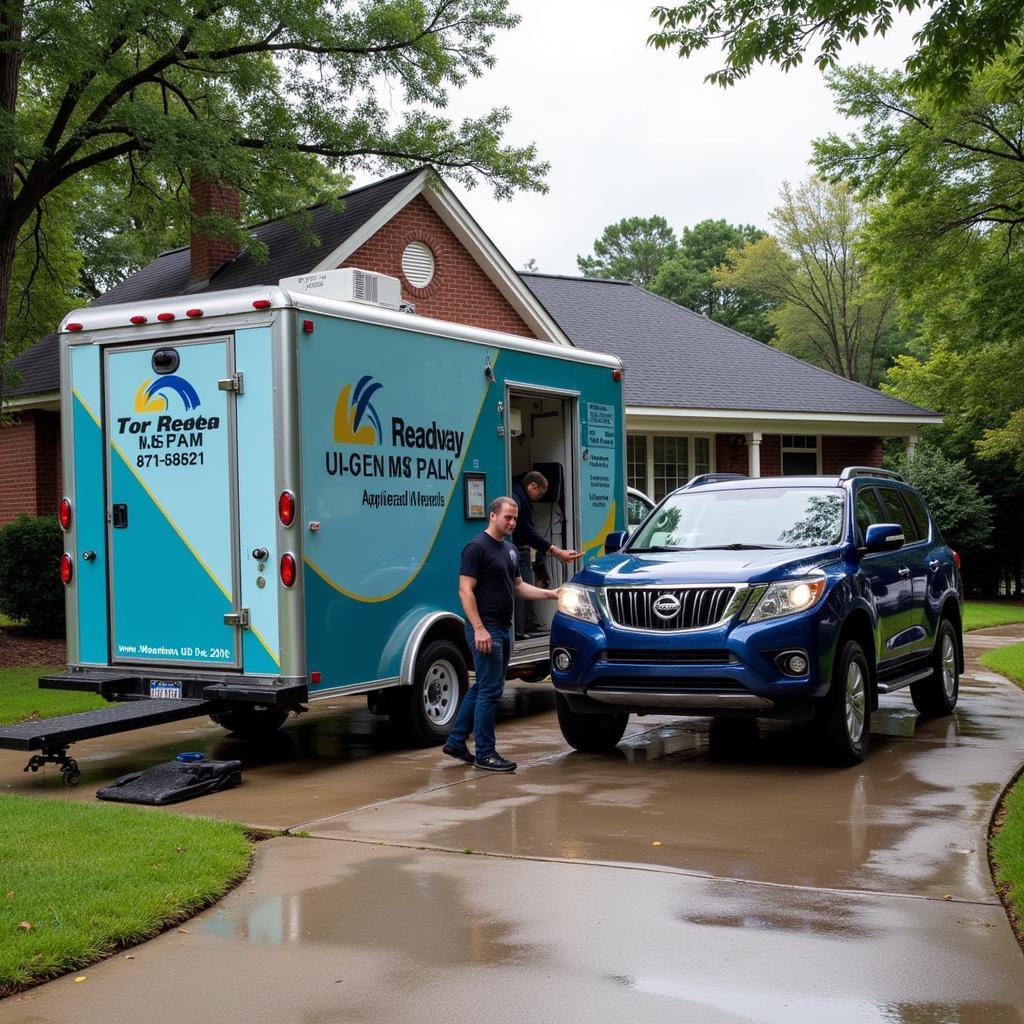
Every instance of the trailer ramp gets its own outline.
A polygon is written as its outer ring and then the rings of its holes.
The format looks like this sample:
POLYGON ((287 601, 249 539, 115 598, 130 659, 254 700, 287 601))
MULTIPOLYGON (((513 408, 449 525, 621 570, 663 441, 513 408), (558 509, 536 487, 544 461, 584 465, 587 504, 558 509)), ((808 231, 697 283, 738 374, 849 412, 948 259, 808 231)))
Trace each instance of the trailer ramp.
POLYGON ((24 770, 35 772, 48 763, 59 764, 64 785, 75 785, 81 779, 77 762, 67 754, 70 744, 77 741, 200 716, 208 714, 214 702, 206 700, 142 699, 96 710, 0 727, 0 749, 39 751, 31 756, 24 770))

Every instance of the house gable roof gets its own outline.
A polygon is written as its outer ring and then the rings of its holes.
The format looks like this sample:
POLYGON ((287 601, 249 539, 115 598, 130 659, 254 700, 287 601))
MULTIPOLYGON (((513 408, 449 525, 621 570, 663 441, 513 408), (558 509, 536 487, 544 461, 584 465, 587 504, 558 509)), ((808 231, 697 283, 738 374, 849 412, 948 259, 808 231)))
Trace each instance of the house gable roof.
POLYGON ((899 417, 940 422, 936 414, 838 376, 749 337, 628 282, 538 274, 522 274, 524 282, 537 295, 576 346, 620 356, 627 370, 624 379, 627 406, 662 409, 743 410, 772 413, 819 413, 825 415, 899 417))

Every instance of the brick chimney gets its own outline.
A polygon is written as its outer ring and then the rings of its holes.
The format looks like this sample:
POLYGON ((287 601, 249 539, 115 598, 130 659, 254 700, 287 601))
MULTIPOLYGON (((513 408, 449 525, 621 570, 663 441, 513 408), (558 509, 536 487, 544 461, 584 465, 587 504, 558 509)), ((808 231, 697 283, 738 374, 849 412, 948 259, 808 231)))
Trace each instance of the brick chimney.
POLYGON ((193 172, 191 183, 191 212, 192 216, 191 251, 191 279, 193 283, 207 279, 220 267, 240 251, 239 244, 231 240, 208 237, 197 224, 199 219, 211 213, 217 213, 240 221, 240 201, 238 191, 231 185, 221 180, 210 181, 193 172))

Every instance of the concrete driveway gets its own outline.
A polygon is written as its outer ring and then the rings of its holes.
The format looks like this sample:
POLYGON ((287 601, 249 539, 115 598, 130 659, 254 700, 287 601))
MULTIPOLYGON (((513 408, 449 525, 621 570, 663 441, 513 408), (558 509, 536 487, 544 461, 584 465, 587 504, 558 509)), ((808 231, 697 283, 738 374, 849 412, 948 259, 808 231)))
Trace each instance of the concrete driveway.
POLYGON ((228 738, 213 724, 185 723, 77 745, 84 778, 78 790, 64 790, 52 769, 44 778, 22 775, 23 757, 0 753, 2 791, 59 799, 92 799, 98 785, 189 748, 243 760, 243 786, 171 809, 309 833, 309 838, 281 837, 259 844, 252 875, 217 907, 131 952, 80 972, 0 1003, 0 1022, 294 1022, 605 1021, 966 1024, 1024 1021, 1024 960, 991 884, 985 834, 998 795, 1024 759, 1024 693, 977 665, 977 654, 1024 633, 1010 627, 968 636, 968 667, 956 716, 920 723, 906 695, 887 697, 873 724, 872 752, 858 769, 828 770, 815 765, 806 738, 793 728, 764 729, 746 739, 719 735, 705 720, 633 719, 626 740, 612 757, 570 754, 561 738, 545 686, 511 687, 498 728, 499 749, 522 765, 514 777, 484 775, 430 751, 396 749, 385 724, 352 700, 316 709, 287 726, 271 751, 228 738))

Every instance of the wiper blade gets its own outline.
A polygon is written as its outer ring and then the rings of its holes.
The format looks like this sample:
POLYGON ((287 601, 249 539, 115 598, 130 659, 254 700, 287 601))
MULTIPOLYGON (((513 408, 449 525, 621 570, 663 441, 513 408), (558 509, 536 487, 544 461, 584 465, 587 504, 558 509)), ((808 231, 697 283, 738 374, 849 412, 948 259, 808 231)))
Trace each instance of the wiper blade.
POLYGON ((789 545, 773 544, 752 544, 736 542, 730 544, 702 546, 691 550, 751 550, 774 549, 785 549, 789 545))
POLYGON ((652 546, 650 547, 632 547, 625 549, 630 553, 670 552, 688 551, 699 550, 691 547, 661 546, 652 546))

